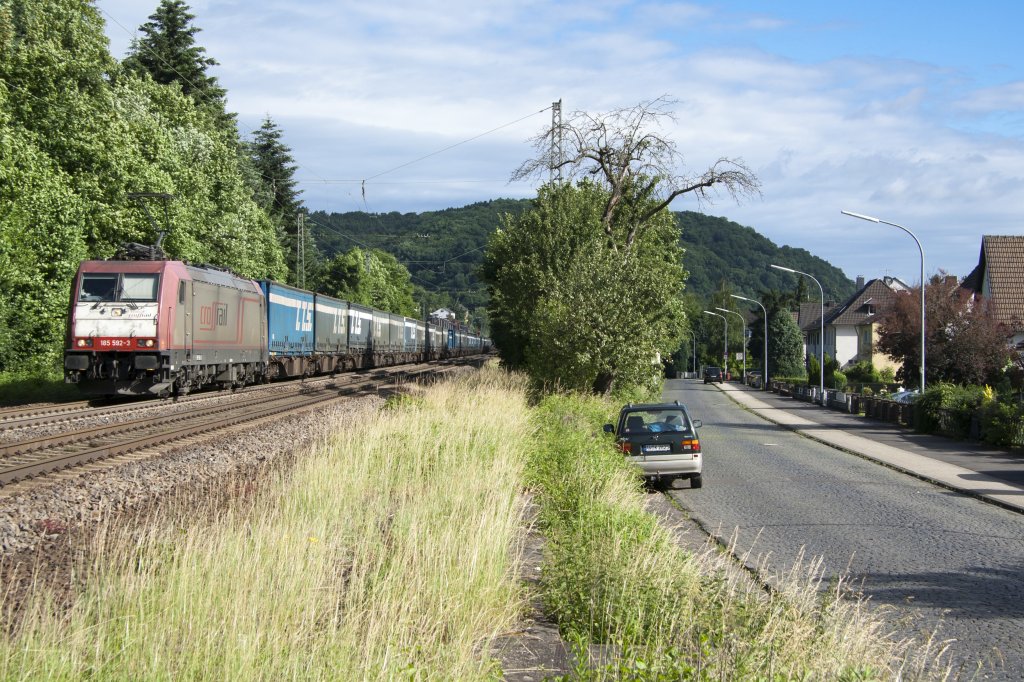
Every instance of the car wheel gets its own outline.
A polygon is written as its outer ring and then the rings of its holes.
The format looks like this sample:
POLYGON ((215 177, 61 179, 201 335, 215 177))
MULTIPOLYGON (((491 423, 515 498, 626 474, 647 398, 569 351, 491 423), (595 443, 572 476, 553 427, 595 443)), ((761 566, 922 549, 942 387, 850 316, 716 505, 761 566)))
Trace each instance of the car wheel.
POLYGON ((702 478, 701 474, 697 474, 690 477, 690 488, 702 488, 702 478))

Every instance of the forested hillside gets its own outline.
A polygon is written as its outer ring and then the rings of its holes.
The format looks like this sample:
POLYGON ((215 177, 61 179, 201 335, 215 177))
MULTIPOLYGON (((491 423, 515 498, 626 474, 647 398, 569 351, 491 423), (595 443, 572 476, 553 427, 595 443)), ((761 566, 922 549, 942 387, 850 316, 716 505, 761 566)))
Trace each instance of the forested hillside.
MULTIPOLYGON (((688 211, 675 213, 682 230, 682 244, 685 249, 684 265, 690 274, 687 291, 705 296, 718 289, 722 282, 728 283, 733 291, 749 295, 768 290, 793 291, 798 280, 795 275, 769 268, 769 264, 777 264, 812 274, 820 281, 827 299, 841 301, 853 293, 855 284, 839 269, 804 249, 777 245, 754 230, 723 218, 688 211)), ((818 299, 817 287, 808 280, 807 287, 813 299, 818 299)))
POLYGON ((413 284, 419 289, 420 298, 429 308, 461 306, 471 311, 484 308, 487 295, 476 274, 483 257, 483 249, 489 236, 497 227, 502 214, 518 214, 530 204, 527 200, 497 199, 435 212, 370 214, 362 212, 330 213, 314 212, 310 217, 310 229, 323 256, 328 259, 355 246, 380 249, 392 254, 411 272, 413 284))
MULTIPOLYGON (((411 270, 415 284, 438 294, 446 295, 472 309, 485 303, 485 293, 475 274, 482 261, 483 248, 489 235, 497 228, 502 213, 520 214, 530 204, 529 200, 500 199, 437 212, 372 214, 362 212, 313 214, 314 232, 319 248, 328 256, 356 245, 365 245, 389 251, 411 270)), ((684 265, 690 274, 686 290, 702 297, 708 296, 723 282, 728 283, 733 291, 753 294, 770 289, 793 291, 798 283, 794 275, 768 268, 770 262, 814 274, 825 289, 827 298, 841 300, 853 292, 854 284, 842 271, 803 249, 777 245, 754 230, 725 219, 687 211, 674 214, 682 228, 681 244, 685 250, 684 265)), ((817 296, 816 287, 808 281, 813 298, 817 296)))

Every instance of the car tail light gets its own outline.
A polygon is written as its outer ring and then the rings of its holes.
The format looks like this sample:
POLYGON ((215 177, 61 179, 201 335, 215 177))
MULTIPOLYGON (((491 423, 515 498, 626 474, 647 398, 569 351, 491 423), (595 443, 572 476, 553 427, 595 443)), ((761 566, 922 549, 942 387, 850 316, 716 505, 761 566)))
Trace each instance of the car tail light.
POLYGON ((632 450, 632 444, 624 441, 617 444, 620 451, 626 454, 630 454, 632 450))
POLYGON ((79 338, 76 342, 76 346, 80 348, 89 347, 93 347, 93 340, 90 338, 79 338))
POLYGON ((683 450, 695 453, 699 453, 701 449, 700 443, 698 439, 686 439, 681 441, 681 445, 683 450))

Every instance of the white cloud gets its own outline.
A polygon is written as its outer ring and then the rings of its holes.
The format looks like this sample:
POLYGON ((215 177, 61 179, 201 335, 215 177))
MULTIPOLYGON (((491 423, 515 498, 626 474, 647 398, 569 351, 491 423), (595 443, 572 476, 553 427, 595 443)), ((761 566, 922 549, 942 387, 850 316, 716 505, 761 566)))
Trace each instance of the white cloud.
POLYGON ((958 108, 965 112, 974 113, 988 113, 1008 111, 1018 112, 1024 108, 1024 81, 1017 81, 994 87, 984 88, 972 92, 969 97, 955 103, 958 108))
MULTIPOLYGON (((308 205, 329 210, 430 210, 498 196, 530 196, 529 186, 507 184, 508 175, 532 152, 525 140, 550 122, 549 111, 370 182, 365 206, 357 182, 542 109, 561 97, 566 110, 604 111, 670 93, 680 100, 678 126, 671 131, 690 168, 698 172, 721 156, 741 157, 762 176, 764 199, 737 207, 725 199, 706 209, 754 227, 774 241, 808 249, 854 274, 893 274, 917 280, 915 253, 907 252, 904 235, 854 224, 838 212, 843 208, 870 213, 920 229, 931 269, 942 267, 964 276, 976 262, 981 233, 1021 233, 1020 206, 1024 205, 1024 142, 993 129, 988 114, 1024 109, 1024 79, 996 87, 974 88, 963 73, 925 61, 843 53, 840 59, 799 61, 736 43, 707 41, 708 30, 720 37, 731 31, 773 32, 789 27, 786 19, 765 15, 734 15, 703 3, 549 2, 457 2, 439 6, 410 2, 191 3, 202 31, 197 39, 220 64, 214 72, 226 88, 243 130, 255 130, 266 113, 281 125, 306 180, 347 180, 347 184, 304 183, 308 205), (970 127, 984 119, 988 133, 971 132, 970 127)), ((132 30, 152 12, 132 0, 100 0, 99 6, 132 30)), ((691 200, 682 199, 673 208, 695 208, 691 200)), ((829 24, 832 34, 844 31, 841 22, 829 24)))

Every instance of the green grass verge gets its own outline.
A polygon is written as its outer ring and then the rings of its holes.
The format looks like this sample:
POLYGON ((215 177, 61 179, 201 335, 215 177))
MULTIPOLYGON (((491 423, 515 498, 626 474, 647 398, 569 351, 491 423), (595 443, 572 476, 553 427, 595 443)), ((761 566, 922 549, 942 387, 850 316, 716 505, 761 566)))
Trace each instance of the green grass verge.
POLYGON ((0 405, 14 405, 35 402, 64 402, 82 399, 82 395, 76 386, 64 384, 62 373, 54 371, 25 372, 0 372, 0 405))
POLYGON ((824 590, 818 563, 802 562, 788 575, 773 577, 774 591, 766 591, 715 550, 697 554, 683 550, 654 516, 644 511, 645 494, 636 472, 623 462, 600 429, 617 407, 597 399, 555 396, 545 399, 536 411, 537 435, 529 466, 529 478, 538 492, 542 529, 548 541, 543 574, 544 602, 566 638, 575 643, 580 664, 571 679, 686 680, 792 680, 941 679, 947 675, 937 643, 896 641, 887 635, 887 625, 860 600, 848 596, 842 581, 824 590), (602 651, 597 662, 587 660, 587 651, 602 651))

